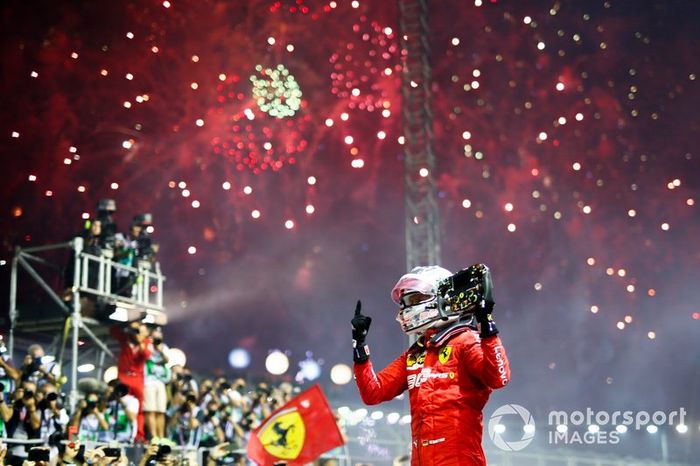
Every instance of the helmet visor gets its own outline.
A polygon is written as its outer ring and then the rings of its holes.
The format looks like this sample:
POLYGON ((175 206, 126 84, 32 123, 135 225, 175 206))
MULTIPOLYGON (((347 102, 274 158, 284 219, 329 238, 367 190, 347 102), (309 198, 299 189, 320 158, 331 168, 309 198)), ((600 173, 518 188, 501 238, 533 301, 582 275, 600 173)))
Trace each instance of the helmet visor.
POLYGON ((427 302, 433 299, 435 297, 432 295, 419 292, 411 292, 405 294, 400 297, 398 302, 400 309, 404 309, 423 303, 427 302))

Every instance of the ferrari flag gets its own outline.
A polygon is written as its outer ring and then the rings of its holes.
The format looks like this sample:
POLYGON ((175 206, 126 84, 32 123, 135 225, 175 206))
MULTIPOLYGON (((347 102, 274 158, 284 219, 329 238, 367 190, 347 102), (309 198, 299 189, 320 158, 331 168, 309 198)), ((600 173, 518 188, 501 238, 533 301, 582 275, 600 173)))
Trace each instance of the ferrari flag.
POLYGON ((290 465, 301 465, 312 462, 325 452, 345 443, 330 407, 319 385, 314 385, 275 411, 257 428, 251 433, 247 446, 247 456, 260 466, 271 466, 277 463, 286 463, 290 465))

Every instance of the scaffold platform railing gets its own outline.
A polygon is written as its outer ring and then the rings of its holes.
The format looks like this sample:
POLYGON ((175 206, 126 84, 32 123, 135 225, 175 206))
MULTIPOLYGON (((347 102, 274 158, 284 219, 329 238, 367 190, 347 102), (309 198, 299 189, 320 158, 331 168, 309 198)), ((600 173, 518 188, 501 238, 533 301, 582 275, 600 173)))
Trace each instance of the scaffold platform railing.
POLYGON ((11 355, 14 351, 16 330, 55 330, 60 344, 58 362, 60 368, 64 362, 64 349, 70 334, 70 404, 73 408, 78 399, 78 380, 79 340, 81 333, 92 341, 97 349, 98 367, 102 367, 106 356, 115 357, 106 342, 106 329, 109 324, 141 319, 148 323, 163 325, 167 323, 163 299, 163 286, 166 278, 161 272, 159 263, 154 261, 139 261, 136 266, 125 265, 113 260, 108 251, 98 255, 84 250, 84 238, 75 236, 71 241, 55 244, 30 247, 17 247, 12 261, 9 303, 9 315, 8 350, 11 355), (41 289, 58 310, 53 318, 45 317, 23 322, 21 300, 22 294, 26 289, 20 281, 27 279, 41 289), (55 273, 66 269, 70 271, 66 285, 62 288, 50 285, 51 280, 36 269, 39 265, 55 273), (44 256, 62 250, 70 253, 68 262, 60 263, 55 257, 49 258, 44 256), (117 289, 113 285, 115 276, 128 277, 128 286, 117 289), (103 312, 101 316, 90 315, 96 308, 103 312), (88 306, 92 312, 86 313, 88 306), (103 311, 108 310, 109 316, 103 311))

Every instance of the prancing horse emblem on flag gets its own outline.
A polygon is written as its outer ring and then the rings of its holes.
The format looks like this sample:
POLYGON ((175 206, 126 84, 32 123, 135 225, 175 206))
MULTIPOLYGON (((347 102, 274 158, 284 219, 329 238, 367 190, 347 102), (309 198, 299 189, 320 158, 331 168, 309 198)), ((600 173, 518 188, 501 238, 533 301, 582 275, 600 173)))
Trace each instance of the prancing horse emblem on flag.
POLYGON ((296 408, 282 411, 267 420, 258 433, 258 437, 264 449, 271 455, 283 460, 293 460, 298 457, 304 445, 305 437, 305 425, 302 418, 296 408))
POLYGON ((449 360, 452 350, 452 346, 449 345, 444 347, 439 351, 439 359, 440 363, 444 364, 449 360))

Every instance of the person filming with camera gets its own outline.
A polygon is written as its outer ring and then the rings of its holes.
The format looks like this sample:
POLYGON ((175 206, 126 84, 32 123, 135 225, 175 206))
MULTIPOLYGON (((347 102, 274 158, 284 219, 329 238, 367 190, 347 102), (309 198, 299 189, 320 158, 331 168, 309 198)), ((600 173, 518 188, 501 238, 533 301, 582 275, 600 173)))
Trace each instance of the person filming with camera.
POLYGON ((114 441, 126 443, 132 442, 135 439, 137 431, 137 419, 139 411, 139 402, 134 396, 129 394, 129 388, 117 379, 108 382, 108 386, 101 400, 101 411, 103 411, 109 427, 101 433, 101 441, 114 441))
POLYGON ((417 340, 381 372, 375 373, 366 339, 372 318, 362 314, 359 300, 351 321, 355 380, 362 399, 368 406, 391 400, 408 389, 411 414, 412 464, 427 466, 455 465, 486 466, 486 460, 481 446, 483 410, 492 390, 504 387, 510 380, 509 363, 492 316, 494 304, 490 271, 484 264, 477 264, 454 274, 439 266, 417 267, 401 277, 391 292, 392 300, 400 307, 396 318, 404 332, 417 340))

